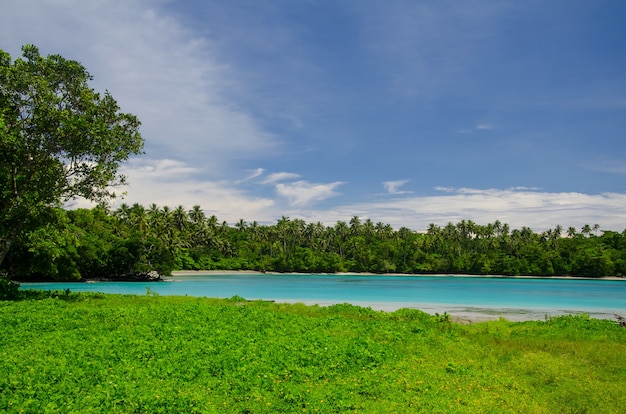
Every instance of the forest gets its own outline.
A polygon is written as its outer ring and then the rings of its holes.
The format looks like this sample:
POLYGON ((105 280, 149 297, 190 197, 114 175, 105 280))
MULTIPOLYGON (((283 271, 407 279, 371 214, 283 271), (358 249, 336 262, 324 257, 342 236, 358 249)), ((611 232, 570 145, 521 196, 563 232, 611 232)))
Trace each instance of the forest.
POLYGON ((240 220, 232 226, 213 215, 207 217, 199 205, 187 211, 182 205, 175 208, 123 204, 112 210, 102 203, 90 209, 49 209, 31 226, 34 230, 20 234, 0 269, 9 278, 22 281, 42 280, 141 279, 150 274, 169 275, 174 270, 252 270, 266 272, 339 273, 337 272, 424 274, 477 274, 601 277, 626 275, 626 233, 600 229, 599 225, 586 225, 579 229, 557 225, 552 229, 538 233, 529 228, 513 229, 506 223, 475 224, 471 219, 440 226, 432 224, 422 233, 403 227, 396 230, 387 224, 357 217, 327 225, 282 217, 273 226, 240 220))

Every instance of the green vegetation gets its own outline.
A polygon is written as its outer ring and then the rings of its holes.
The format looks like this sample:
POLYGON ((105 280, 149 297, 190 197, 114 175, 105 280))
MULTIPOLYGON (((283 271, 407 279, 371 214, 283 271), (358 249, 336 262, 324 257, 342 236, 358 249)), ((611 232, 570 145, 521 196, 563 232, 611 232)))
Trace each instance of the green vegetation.
POLYGON ((327 307, 250 302, 238 297, 224 300, 185 297, 127 296, 60 292, 22 291, 20 295, 31 299, 0 302, 0 373, 0 412, 141 412, 160 413, 183 412, 289 413, 293 412, 450 413, 504 412, 527 413, 580 412, 618 413, 626 406, 626 330, 612 322, 580 316, 566 316, 540 321, 513 323, 503 320, 467 325, 451 323, 446 315, 434 316, 408 309, 385 313, 346 304, 327 307))
POLYGON ((508 225, 498 222, 481 225, 466 220, 441 227, 432 224, 424 234, 404 228, 396 230, 387 225, 353 217, 349 223, 340 221, 331 226, 283 217, 274 225, 247 224, 243 219, 231 227, 214 216, 206 217, 199 205, 188 211, 181 206, 174 208, 123 204, 113 212, 103 205, 92 208, 67 211, 59 209, 49 211, 46 226, 25 233, 19 238, 2 266, 7 274, 17 280, 52 279, 61 280, 105 277, 116 278, 155 270, 166 275, 173 270, 246 270, 315 273, 355 272, 392 273, 451 273, 519 275, 568 275, 594 277, 626 275, 626 232, 601 231, 598 226, 585 226, 579 231, 570 227, 565 234, 560 226, 538 234, 527 228, 510 230, 508 225))
MULTIPOLYGON (((88 86, 91 76, 79 62, 64 59, 60 55, 42 56, 34 45, 23 46, 23 57, 12 61, 10 55, 0 49, 0 266, 14 244, 26 242, 31 250, 42 248, 46 253, 38 265, 48 275, 55 277, 58 265, 67 270, 72 268, 63 262, 68 256, 59 257, 55 250, 71 248, 72 235, 67 233, 53 208, 72 198, 82 197, 88 200, 101 201, 114 197, 111 186, 124 183, 124 177, 118 173, 119 165, 131 156, 141 152, 144 143, 138 132, 140 123, 135 116, 120 112, 117 103, 108 92, 102 96, 88 86)), ((64 278, 79 276, 70 274, 64 278)))

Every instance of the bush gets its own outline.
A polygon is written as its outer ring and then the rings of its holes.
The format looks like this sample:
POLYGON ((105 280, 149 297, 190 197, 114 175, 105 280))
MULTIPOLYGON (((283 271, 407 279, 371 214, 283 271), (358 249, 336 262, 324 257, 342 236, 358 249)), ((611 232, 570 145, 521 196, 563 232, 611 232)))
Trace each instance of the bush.
POLYGON ((19 284, 11 281, 7 279, 0 277, 0 300, 16 300, 19 296, 19 284))

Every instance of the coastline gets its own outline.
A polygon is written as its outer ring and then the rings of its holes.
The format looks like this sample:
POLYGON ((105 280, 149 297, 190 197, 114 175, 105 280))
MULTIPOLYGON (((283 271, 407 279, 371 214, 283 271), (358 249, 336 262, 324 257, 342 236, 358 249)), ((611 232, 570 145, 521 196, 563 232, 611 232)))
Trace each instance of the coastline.
MULTIPOLYGON (((443 302, 431 301, 430 295, 409 301, 400 300, 401 294, 378 300, 367 296, 353 300, 347 300, 335 295, 323 296, 309 295, 299 296, 297 292, 292 295, 272 295, 274 293, 242 292, 238 290, 227 289, 226 293, 212 290, 198 296, 215 297, 229 297, 236 294, 251 300, 271 299, 278 303, 301 303, 307 305, 327 306, 346 303, 375 310, 390 312, 404 308, 416 309, 434 315, 447 313, 452 321, 459 323, 473 323, 503 318, 512 322, 539 320, 557 316, 584 313, 593 318, 602 319, 614 319, 615 314, 624 314, 626 308, 622 302, 617 306, 583 305, 558 305, 551 303, 538 306, 526 306, 522 303, 505 302, 505 304, 489 305, 490 301, 468 302, 443 302)), ((600 285, 605 285, 622 291, 624 278, 599 278, 520 276, 445 274, 401 274, 349 273, 292 273, 222 270, 173 271, 171 276, 166 276, 156 284, 149 280, 125 282, 121 290, 114 281, 100 279, 85 282, 84 286, 78 282, 43 282, 60 286, 54 288, 76 291, 93 291, 107 293, 118 293, 142 295, 148 287, 155 294, 188 295, 186 290, 177 291, 177 282, 200 283, 195 289, 202 290, 207 281, 212 278, 206 276, 215 275, 218 282, 228 283, 229 275, 237 280, 236 276, 244 276, 249 283, 256 283, 265 286, 265 281, 273 286, 272 276, 276 276, 276 282, 280 282, 280 276, 293 276, 289 280, 297 281, 300 275, 304 281, 310 276, 317 281, 315 289, 325 290, 325 279, 331 284, 351 282, 350 277, 354 277, 354 281, 363 281, 371 276, 375 282, 396 286, 396 282, 403 286, 404 281, 397 279, 384 282, 385 276, 414 278, 416 282, 422 277, 430 283, 437 283, 433 278, 440 277, 445 284, 466 283, 462 279, 475 279, 475 283, 481 283, 478 279, 484 279, 484 283, 489 283, 489 279, 493 279, 494 283, 501 283, 496 280, 518 280, 522 283, 531 283, 530 280, 564 280, 585 280, 598 281, 600 285), (616 281, 617 285, 612 285, 609 281, 616 281), (458 278, 456 282, 451 279, 458 278)), ((22 289, 32 288, 31 283, 24 283, 22 289)), ((50 289, 50 287, 42 286, 34 289, 50 289)))
POLYGON ((603 280, 626 281, 626 278, 617 276, 609 276, 593 278, 591 277, 565 276, 546 276, 524 275, 513 276, 505 275, 484 275, 462 274, 426 274, 386 273, 382 274, 365 272, 363 273, 347 272, 333 273, 323 273, 279 272, 265 272, 250 270, 178 270, 172 272, 171 276, 164 276, 165 278, 183 276, 196 276, 216 274, 216 275, 243 274, 276 275, 303 275, 301 276, 314 275, 343 276, 373 276, 414 277, 458 277, 481 278, 500 278, 523 279, 553 279, 576 280, 603 280))

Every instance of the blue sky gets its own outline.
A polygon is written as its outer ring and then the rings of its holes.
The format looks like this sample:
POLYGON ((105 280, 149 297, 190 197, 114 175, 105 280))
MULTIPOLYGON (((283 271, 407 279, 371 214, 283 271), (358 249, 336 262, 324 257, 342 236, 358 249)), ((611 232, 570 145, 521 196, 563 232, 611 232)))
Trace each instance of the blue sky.
POLYGON ((602 229, 626 230, 626 6, 622 0, 462 1, 375 0, 167 1, 4 0, 0 6, 0 48, 18 58, 21 45, 33 42, 43 54, 58 54, 82 62, 94 77, 93 88, 110 91, 124 110, 140 117, 147 153, 123 166, 130 182, 123 202, 191 207, 198 204, 221 220, 273 223, 282 216, 329 224, 355 216, 423 231, 431 223, 442 225, 468 218, 482 225, 496 220, 541 231, 560 224, 566 227, 599 223, 602 229))

